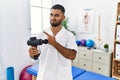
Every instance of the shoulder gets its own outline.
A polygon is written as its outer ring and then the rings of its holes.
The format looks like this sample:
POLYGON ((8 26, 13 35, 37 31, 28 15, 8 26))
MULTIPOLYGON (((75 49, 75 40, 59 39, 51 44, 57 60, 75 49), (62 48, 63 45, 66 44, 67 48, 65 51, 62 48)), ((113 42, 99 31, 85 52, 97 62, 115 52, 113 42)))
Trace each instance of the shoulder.
POLYGON ((65 30, 65 34, 69 37, 75 37, 72 32, 66 29, 65 30))

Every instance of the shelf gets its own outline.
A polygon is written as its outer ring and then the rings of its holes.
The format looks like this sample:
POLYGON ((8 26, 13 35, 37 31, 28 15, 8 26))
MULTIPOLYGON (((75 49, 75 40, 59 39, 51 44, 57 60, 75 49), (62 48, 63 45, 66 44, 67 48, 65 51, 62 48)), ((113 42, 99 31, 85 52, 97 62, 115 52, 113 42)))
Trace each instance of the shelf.
POLYGON ((115 40, 114 39, 115 43, 120 43, 120 40, 115 40))
POLYGON ((120 80, 120 77, 118 76, 119 77, 113 76, 111 77, 119 80, 120 80))
POLYGON ((114 65, 112 73, 112 77, 114 77, 118 79, 120 78, 120 60, 118 61, 114 59, 115 61, 114 60, 114 65))
POLYGON ((117 21, 116 24, 120 24, 120 21, 117 21))
POLYGON ((120 62, 120 59, 115 59, 114 57, 113 61, 115 61, 120 62))
POLYGON ((120 14, 120 1, 117 6, 117 16, 115 17, 117 17, 116 21, 117 19, 115 29, 115 34, 114 47, 113 57, 112 70, 112 77, 115 78, 119 79, 120 80, 120 60, 118 56, 120 55, 118 51, 119 51, 119 46, 117 45, 120 45, 120 31, 119 33, 120 29, 120 28, 119 24, 120 26, 120 20, 118 18, 120 14), (115 55, 117 55, 117 59, 116 56, 115 55), (119 27, 118 27, 118 26, 119 26, 119 27))

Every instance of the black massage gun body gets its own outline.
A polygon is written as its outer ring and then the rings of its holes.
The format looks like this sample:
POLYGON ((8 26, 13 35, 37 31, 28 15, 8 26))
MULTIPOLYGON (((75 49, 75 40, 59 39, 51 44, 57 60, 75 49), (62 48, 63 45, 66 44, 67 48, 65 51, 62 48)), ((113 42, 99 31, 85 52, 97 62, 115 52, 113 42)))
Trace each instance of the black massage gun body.
MULTIPOLYGON (((29 45, 37 48, 38 45, 47 44, 48 42, 48 40, 46 39, 44 40, 40 39, 36 39, 36 37, 32 37, 27 41, 27 45, 29 45)), ((38 54, 32 57, 34 57, 34 60, 37 60, 40 54, 38 54)))

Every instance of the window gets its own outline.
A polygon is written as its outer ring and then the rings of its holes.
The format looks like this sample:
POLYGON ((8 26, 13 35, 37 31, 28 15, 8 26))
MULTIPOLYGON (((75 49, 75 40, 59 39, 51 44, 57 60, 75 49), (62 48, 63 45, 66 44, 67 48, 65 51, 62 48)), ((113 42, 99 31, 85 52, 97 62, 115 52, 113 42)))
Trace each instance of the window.
POLYGON ((50 9, 52 4, 52 0, 31 0, 31 34, 34 35, 40 32, 46 28, 50 26, 49 19, 50 9))

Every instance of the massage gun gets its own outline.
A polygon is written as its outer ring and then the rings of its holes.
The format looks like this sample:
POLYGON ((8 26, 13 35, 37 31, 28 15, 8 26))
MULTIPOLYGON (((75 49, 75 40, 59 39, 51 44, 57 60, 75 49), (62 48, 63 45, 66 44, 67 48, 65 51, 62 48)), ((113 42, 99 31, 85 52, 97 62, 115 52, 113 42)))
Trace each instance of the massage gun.
MULTIPOLYGON (((27 41, 27 45, 33 46, 36 47, 39 45, 46 44, 48 43, 48 40, 46 39, 44 40, 40 39, 36 39, 36 37, 29 37, 31 38, 27 41)), ((40 54, 34 56, 34 60, 37 60, 40 54)))

